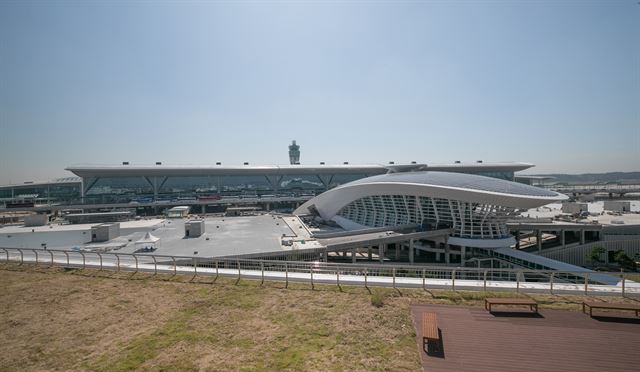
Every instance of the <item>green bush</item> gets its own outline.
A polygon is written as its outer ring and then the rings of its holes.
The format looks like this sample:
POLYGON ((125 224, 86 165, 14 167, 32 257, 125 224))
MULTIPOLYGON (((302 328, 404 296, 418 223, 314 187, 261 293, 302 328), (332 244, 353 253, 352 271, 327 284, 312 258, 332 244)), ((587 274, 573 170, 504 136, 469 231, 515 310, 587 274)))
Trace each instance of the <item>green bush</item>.
POLYGON ((379 308, 383 306, 384 304, 384 295, 378 292, 374 292, 371 296, 371 304, 374 306, 379 308))
POLYGON ((601 260, 601 255, 607 252, 605 250, 603 247, 599 246, 595 246, 588 254, 587 252, 587 260, 592 263, 591 264, 595 266, 596 265, 603 262, 602 258, 601 260))
POLYGON ((634 260, 630 257, 622 250, 617 250, 614 256, 614 261, 623 269, 631 270, 632 271, 636 269, 636 264, 634 260))

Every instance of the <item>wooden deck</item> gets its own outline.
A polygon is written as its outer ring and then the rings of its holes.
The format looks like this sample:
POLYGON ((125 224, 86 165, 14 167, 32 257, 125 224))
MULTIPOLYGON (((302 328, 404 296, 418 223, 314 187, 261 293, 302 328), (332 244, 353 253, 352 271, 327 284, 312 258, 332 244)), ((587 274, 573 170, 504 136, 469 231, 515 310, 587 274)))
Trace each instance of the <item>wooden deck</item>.
POLYGON ((625 312, 619 313, 620 317, 611 317, 612 313, 608 313, 606 317, 590 316, 574 311, 541 310, 539 315, 526 311, 491 313, 481 308, 439 305, 415 305, 411 310, 416 328, 417 346, 421 354, 424 371, 590 371, 599 372, 609 370, 630 371, 640 365, 640 355, 637 351, 637 346, 640 342, 640 320, 625 312), (428 355, 422 351, 422 315, 423 311, 436 312, 441 333, 443 349, 439 355, 428 355))

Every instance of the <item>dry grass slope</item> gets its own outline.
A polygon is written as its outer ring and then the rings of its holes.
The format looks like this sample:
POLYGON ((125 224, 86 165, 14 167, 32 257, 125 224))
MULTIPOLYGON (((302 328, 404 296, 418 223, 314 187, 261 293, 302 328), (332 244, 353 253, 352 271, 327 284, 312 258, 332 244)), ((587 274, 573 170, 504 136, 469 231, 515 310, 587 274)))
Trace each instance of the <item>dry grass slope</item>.
MULTIPOLYGON (((10 266, 4 266, 0 273, 2 293, 0 300, 0 346, 0 370, 175 370, 420 370, 420 359, 409 305, 417 303, 435 303, 479 306, 485 296, 513 296, 513 293, 458 292, 410 290, 372 289, 373 294, 363 288, 317 286, 313 291, 309 286, 268 283, 261 286, 259 282, 180 276, 151 276, 146 274, 117 273, 10 266)), ((580 297, 535 296, 543 307, 579 310, 580 297)))

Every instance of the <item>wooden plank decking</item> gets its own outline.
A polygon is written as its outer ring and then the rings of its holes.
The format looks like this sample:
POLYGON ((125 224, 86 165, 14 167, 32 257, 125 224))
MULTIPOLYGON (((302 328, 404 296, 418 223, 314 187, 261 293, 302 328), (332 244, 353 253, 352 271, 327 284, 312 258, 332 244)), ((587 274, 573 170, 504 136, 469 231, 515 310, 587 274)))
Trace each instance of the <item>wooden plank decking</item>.
POLYGON ((538 315, 526 311, 489 313, 482 308, 439 305, 416 305, 411 308, 416 328, 418 349, 420 350, 425 371, 591 371, 596 372, 617 370, 630 371, 640 365, 640 355, 637 351, 637 346, 640 342, 640 319, 634 318, 632 313, 620 313, 621 318, 591 318, 587 315, 574 311, 544 310, 538 315), (441 336, 442 351, 439 357, 430 356, 422 351, 422 315, 425 311, 436 313, 441 336))

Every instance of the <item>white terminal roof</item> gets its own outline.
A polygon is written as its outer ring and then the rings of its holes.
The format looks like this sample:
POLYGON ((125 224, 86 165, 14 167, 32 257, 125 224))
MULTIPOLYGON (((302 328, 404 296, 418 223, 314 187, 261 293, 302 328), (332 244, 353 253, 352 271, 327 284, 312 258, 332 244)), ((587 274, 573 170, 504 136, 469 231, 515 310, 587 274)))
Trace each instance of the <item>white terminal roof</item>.
POLYGON ((79 185, 82 181, 80 177, 66 177, 62 178, 58 178, 47 181, 26 181, 20 184, 0 185, 0 189, 7 188, 27 188, 47 186, 66 186, 79 185))
POLYGON ((461 173, 443 172, 418 172, 396 173, 370 177, 351 182, 350 185, 381 183, 397 183, 436 186, 504 194, 513 195, 549 197, 554 198, 558 196, 558 193, 544 189, 523 184, 484 176, 474 175, 461 173))
POLYGON ((442 172, 424 172, 394 173, 360 179, 337 187, 313 198, 298 208, 293 214, 309 214, 309 207, 314 206, 323 218, 332 218, 346 205, 363 197, 375 195, 408 195, 447 199, 524 209, 539 207, 543 205, 568 199, 565 195, 555 192, 514 182, 482 176, 462 173, 442 172))
POLYGON ((81 177, 145 176, 192 176, 215 175, 274 175, 297 174, 316 174, 320 173, 339 174, 352 174, 356 173, 369 174, 380 174, 390 172, 418 171, 423 170, 462 172, 488 172, 507 171, 516 172, 533 167, 533 164, 518 162, 506 162, 502 163, 488 163, 422 164, 370 164, 358 165, 354 164, 322 165, 240 165, 233 166, 215 165, 84 165, 73 165, 65 169, 81 177))

